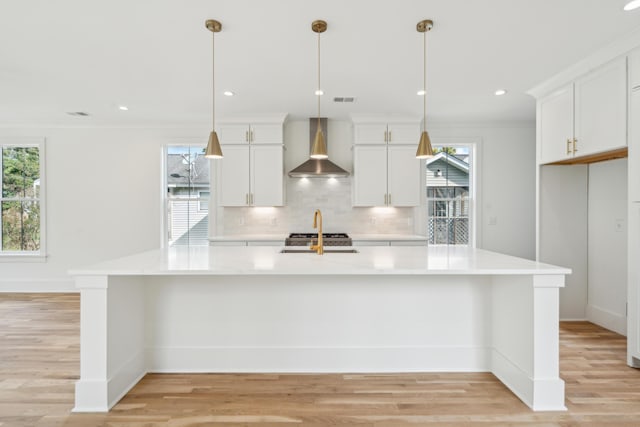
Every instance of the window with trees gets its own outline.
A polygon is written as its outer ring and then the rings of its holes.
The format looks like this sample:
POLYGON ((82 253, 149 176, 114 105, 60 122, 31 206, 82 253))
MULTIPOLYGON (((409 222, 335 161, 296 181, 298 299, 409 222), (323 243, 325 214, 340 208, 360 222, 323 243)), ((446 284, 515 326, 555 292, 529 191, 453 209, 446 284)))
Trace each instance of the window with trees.
POLYGON ((452 146, 442 146, 434 145, 435 156, 426 161, 426 188, 428 220, 427 229, 429 244, 472 245, 472 188, 472 158, 473 150, 471 145, 463 144, 452 146))
POLYGON ((7 255, 28 255, 39 254, 42 248, 43 232, 43 221, 42 217, 43 207, 42 175, 43 168, 42 143, 28 144, 5 143, 0 141, 1 154, 0 159, 0 185, 1 189, 0 200, 1 219, 0 224, 1 246, 0 254, 7 255))

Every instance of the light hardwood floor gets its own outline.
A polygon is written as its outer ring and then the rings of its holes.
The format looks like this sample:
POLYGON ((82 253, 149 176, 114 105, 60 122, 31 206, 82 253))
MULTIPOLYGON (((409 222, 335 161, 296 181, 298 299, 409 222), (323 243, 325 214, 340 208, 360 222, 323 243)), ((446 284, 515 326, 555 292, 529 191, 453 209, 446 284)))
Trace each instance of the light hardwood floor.
POLYGON ((487 426, 505 425, 568 426, 640 426, 640 371, 625 366, 626 338, 586 322, 561 322, 561 376, 566 382, 567 412, 532 412, 489 373, 443 374, 439 373, 376 375, 291 375, 253 374, 147 375, 109 414, 71 414, 74 382, 79 372, 79 296, 71 294, 0 294, 0 426, 144 427, 155 426, 179 427, 214 425, 245 426, 323 426, 342 425, 375 426, 430 425, 446 426, 476 424, 487 426))

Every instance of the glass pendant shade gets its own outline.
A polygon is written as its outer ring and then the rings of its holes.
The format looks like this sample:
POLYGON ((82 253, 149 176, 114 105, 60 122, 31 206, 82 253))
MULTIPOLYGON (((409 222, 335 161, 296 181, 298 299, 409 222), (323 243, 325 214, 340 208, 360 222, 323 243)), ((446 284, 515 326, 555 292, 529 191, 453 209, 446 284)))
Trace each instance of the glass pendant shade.
POLYGON ((423 131, 421 135, 418 147, 416 154, 416 158, 421 159, 428 158, 434 156, 434 154, 429 135, 427 131, 423 131))
POLYGON ((328 157, 327 150, 323 134, 319 126, 315 136, 314 141, 310 155, 310 158, 317 159, 327 159, 328 157))
POLYGON ((208 158, 218 159, 223 158, 223 156, 219 140, 216 131, 211 131, 205 153, 205 157, 208 158))

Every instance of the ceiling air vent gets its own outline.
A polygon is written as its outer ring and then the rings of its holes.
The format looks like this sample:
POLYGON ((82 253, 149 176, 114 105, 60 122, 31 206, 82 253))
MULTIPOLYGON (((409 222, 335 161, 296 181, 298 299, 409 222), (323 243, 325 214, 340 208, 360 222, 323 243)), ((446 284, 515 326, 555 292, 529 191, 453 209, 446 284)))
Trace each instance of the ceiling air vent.
POLYGON ((355 97, 334 97, 334 102, 339 103, 351 103, 355 102, 355 97))

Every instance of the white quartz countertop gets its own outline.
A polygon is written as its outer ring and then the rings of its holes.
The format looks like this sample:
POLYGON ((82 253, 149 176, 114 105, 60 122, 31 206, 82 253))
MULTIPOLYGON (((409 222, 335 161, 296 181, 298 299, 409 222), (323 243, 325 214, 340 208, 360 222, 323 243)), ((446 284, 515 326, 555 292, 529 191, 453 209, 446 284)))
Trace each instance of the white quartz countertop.
MULTIPOLYGON (((421 246, 405 247, 383 246, 357 247, 358 253, 326 253, 321 256, 314 253, 280 253, 283 247, 251 246, 230 247, 201 246, 197 247, 174 247, 166 249, 157 249, 72 270, 68 273, 75 276, 82 275, 369 275, 373 274, 392 275, 525 275, 537 274, 546 275, 571 274, 570 269, 473 248, 446 246, 421 246)), ((325 247, 326 251, 336 247, 325 247)))

